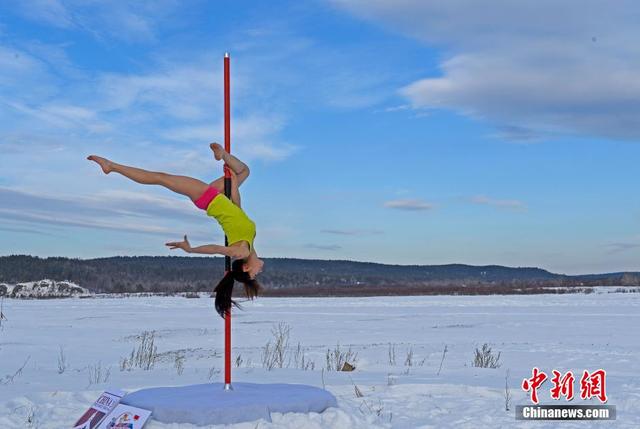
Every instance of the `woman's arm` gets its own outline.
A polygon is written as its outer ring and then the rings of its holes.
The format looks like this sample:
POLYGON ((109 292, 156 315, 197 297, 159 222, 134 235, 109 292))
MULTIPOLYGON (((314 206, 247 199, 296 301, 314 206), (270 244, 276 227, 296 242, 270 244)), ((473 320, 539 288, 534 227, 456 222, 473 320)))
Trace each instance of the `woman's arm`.
POLYGON ((245 250, 236 246, 230 246, 230 247, 213 244, 204 245, 195 247, 192 248, 185 234, 183 242, 170 242, 165 244, 172 249, 181 249, 188 253, 207 254, 217 254, 237 258, 243 258, 247 256, 245 250))
POLYGON ((217 254, 227 256, 231 256, 229 251, 227 247, 219 245, 213 244, 204 245, 190 248, 190 249, 185 251, 188 253, 207 254, 217 254))
POLYGON ((232 258, 239 258, 243 259, 248 256, 248 252, 241 247, 235 246, 225 246, 210 244, 191 248, 187 253, 210 254, 218 254, 231 257, 232 258))

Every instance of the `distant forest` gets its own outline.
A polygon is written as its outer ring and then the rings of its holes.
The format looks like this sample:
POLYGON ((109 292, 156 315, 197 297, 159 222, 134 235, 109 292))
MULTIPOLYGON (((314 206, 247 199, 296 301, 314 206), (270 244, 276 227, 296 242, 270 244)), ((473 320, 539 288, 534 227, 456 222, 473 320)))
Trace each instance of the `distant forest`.
MULTIPOLYGON (((393 265, 347 261, 293 259, 286 258, 266 258, 265 271, 258 277, 268 296, 327 296, 437 294, 539 293, 556 287, 611 286, 640 286, 640 273, 619 273, 573 276, 555 274, 539 268, 513 268, 501 266, 474 266, 458 264, 442 265, 393 265)), ((59 281, 68 280, 97 293, 166 292, 212 291, 223 274, 224 262, 222 258, 210 257, 115 257, 92 259, 44 258, 22 255, 0 256, 0 283, 15 283, 40 280, 46 278, 59 281)))

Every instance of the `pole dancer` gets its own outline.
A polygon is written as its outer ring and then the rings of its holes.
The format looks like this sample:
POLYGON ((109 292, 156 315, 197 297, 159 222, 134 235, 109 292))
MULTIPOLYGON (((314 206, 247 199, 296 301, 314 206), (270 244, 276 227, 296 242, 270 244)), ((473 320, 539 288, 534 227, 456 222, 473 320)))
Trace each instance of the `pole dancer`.
POLYGON ((223 160, 228 168, 230 176, 231 200, 224 195, 224 176, 208 184, 195 178, 145 170, 116 163, 103 157, 92 155, 86 158, 99 164, 105 174, 116 172, 138 183, 149 185, 160 185, 176 193, 189 197, 199 209, 205 210, 208 215, 216 219, 222 228, 228 240, 228 245, 224 246, 213 244, 192 247, 186 235, 182 241, 165 243, 171 249, 181 249, 188 253, 209 254, 218 254, 234 259, 229 270, 215 288, 216 293, 215 304, 216 310, 223 318, 233 305, 237 305, 232 299, 234 280, 243 283, 247 297, 252 299, 258 296, 260 285, 254 278, 262 271, 264 263, 258 256, 253 244, 256 232, 255 224, 241 208, 239 188, 249 175, 249 169, 247 165, 226 151, 217 143, 211 143, 210 147, 216 160, 223 160))

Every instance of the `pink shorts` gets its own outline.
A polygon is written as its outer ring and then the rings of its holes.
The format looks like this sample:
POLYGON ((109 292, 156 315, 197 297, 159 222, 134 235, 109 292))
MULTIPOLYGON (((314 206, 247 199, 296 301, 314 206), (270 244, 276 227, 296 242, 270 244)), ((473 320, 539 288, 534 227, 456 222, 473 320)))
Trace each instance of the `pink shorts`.
POLYGON ((209 187, 198 199, 193 202, 199 208, 206 211, 208 207, 212 200, 220 193, 219 190, 214 187, 209 187))

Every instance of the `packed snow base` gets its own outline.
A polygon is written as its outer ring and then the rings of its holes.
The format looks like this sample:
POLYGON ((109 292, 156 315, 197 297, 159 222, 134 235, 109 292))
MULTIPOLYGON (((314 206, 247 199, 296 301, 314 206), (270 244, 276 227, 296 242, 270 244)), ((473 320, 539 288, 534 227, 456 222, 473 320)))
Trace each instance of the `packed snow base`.
POLYGON ((224 383, 210 383, 204 384, 173 387, 163 387, 144 389, 126 395, 120 402, 152 411, 154 420, 165 423, 189 423, 197 425, 228 424, 259 420, 272 421, 271 413, 296 413, 323 412, 328 408, 338 406, 334 396, 325 390, 310 386, 295 384, 274 384, 234 383, 232 390, 224 390, 224 383))
MULTIPOLYGON (((607 293, 608 289, 599 289, 593 294, 516 296, 459 296, 287 299, 261 299, 234 313, 232 362, 234 383, 297 383, 326 388, 337 397, 338 406, 321 413, 272 413, 272 422, 261 420, 227 426, 232 429, 279 428, 478 428, 557 428, 558 422, 521 422, 514 419, 515 405, 529 403, 528 395, 519 386, 535 365, 550 374, 553 369, 579 374, 584 369, 606 368, 609 404, 617 406, 617 421, 561 423, 563 428, 640 428, 640 340, 635 332, 640 320, 640 293, 607 293), (290 327, 288 350, 282 361, 263 360, 266 342, 275 345, 273 331, 282 322, 290 327), (327 370, 327 351, 335 352, 338 342, 342 355, 350 348, 356 355, 354 372, 327 370), (501 354, 498 369, 473 367, 475 350, 485 343, 501 354), (512 394, 510 410, 505 411, 505 383, 512 394), (296 354, 298 342, 304 351, 305 365, 296 354)), ((67 428, 111 385, 131 392, 142 388, 221 382, 223 378, 223 321, 214 313, 210 298, 147 297, 119 299, 4 300, 6 318, 0 331, 0 428, 67 428), (156 331, 150 349, 156 348, 156 359, 146 368, 129 362, 133 350, 139 348, 143 331, 156 331)), ((192 429, 202 427, 189 424, 166 424, 151 420, 146 429, 192 429)), ((539 392, 541 403, 551 403, 548 381, 539 392)), ((572 404, 599 404, 577 398, 572 404)))

